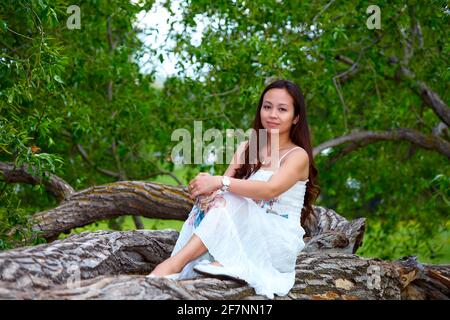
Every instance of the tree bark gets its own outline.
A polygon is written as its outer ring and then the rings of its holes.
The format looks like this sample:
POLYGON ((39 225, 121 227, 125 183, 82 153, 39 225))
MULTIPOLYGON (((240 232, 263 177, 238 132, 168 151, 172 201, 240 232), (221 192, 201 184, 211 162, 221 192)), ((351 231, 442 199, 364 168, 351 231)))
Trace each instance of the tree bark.
POLYGON ((356 150, 359 147, 364 147, 369 144, 381 141, 407 141, 424 149, 436 151, 441 154, 449 158, 450 158, 450 143, 434 134, 426 135, 416 130, 405 128, 399 128, 393 129, 384 132, 366 131, 355 131, 349 134, 326 141, 315 147, 314 146, 313 153, 314 157, 325 149, 349 143, 354 146, 354 147, 344 153, 356 150))
MULTIPOLYGON (((131 181, 121 181, 105 185, 92 187, 73 194, 57 207, 34 215, 33 220, 34 225, 33 230, 45 238, 51 241, 57 238, 60 233, 67 232, 74 228, 83 226, 98 220, 124 215, 144 216, 150 218, 185 220, 193 206, 193 202, 185 188, 171 186, 155 183, 131 181)), ((326 209, 321 207, 313 206, 315 212, 309 216, 303 227, 308 238, 322 234, 321 240, 315 244, 321 248, 340 248, 341 252, 355 253, 358 247, 362 244, 362 240, 365 230, 365 219, 361 218, 350 222, 332 210, 326 209), (340 235, 331 237, 323 234, 326 231, 332 231, 340 235)))
POLYGON ((443 101, 438 94, 429 88, 425 83, 421 81, 417 81, 416 85, 417 85, 420 95, 425 103, 430 106, 434 111, 437 116, 448 126, 450 126, 450 109, 443 101))
POLYGON ((35 173, 35 168, 31 167, 27 164, 17 167, 12 163, 0 162, 0 174, 5 182, 10 183, 25 183, 34 185, 43 183, 46 189, 46 191, 54 196, 60 201, 64 200, 67 197, 74 192, 74 189, 65 181, 61 178, 53 174, 45 172, 45 179, 39 178, 35 173))
POLYGON ((325 251, 338 251, 344 253, 356 253, 357 250, 362 244, 365 231, 365 218, 360 218, 350 221, 341 216, 331 209, 317 206, 313 206, 313 214, 308 216, 304 228, 306 232, 306 245, 303 251, 309 252, 318 250, 325 251))
MULTIPOLYGON (((0 298, 7 299, 222 299, 259 299, 251 288, 244 283, 200 277, 195 279, 174 282, 167 279, 147 279, 143 276, 150 272, 156 264, 169 257, 178 236, 175 230, 157 231, 142 231, 116 232, 102 231, 77 235, 45 245, 16 249, 0 253, 0 298)), ((315 206, 314 210, 305 223, 305 246, 297 261, 297 277, 295 285, 287 297, 276 297, 283 299, 449 299, 450 266, 429 266, 420 264, 412 257, 392 262, 361 258, 354 254, 362 243, 365 227, 365 218, 348 221, 332 210, 315 206)), ((78 192, 68 190, 62 203, 54 209, 33 216, 35 231, 40 231, 45 238, 54 239, 62 232, 102 219, 128 214, 157 218, 185 220, 193 204, 185 188, 146 182, 122 181, 105 185, 92 187, 78 192)))
MULTIPOLYGON (((414 89, 424 102, 427 105, 431 108, 438 118, 448 126, 450 126, 450 109, 448 105, 444 102, 437 92, 434 91, 424 82, 416 79, 415 73, 408 69, 407 64, 400 64, 395 77, 396 80, 405 79, 410 80, 415 88, 414 89)), ((394 56, 390 58, 390 64, 398 64, 399 59, 394 56)))
POLYGON ((32 217, 34 225, 33 230, 40 233, 42 237, 52 240, 56 238, 60 233, 69 231, 73 228, 80 227, 102 219, 107 219, 123 215, 134 215, 152 218, 185 220, 194 202, 189 197, 187 191, 182 188, 155 183, 132 181, 121 181, 104 185, 91 187, 81 191, 74 193, 56 208, 36 214, 32 217))
MULTIPOLYGON (((265 297, 256 295, 253 289, 243 282, 199 276, 193 279, 177 281, 161 278, 145 278, 155 265, 169 257, 179 233, 173 230, 155 231, 138 230, 123 232, 102 231, 80 234, 48 244, 33 247, 16 249, 0 253, 0 299, 212 299, 260 299, 265 297)), ((422 265, 412 256, 392 262, 358 257, 353 254, 318 250, 313 252, 301 252, 297 260, 295 285, 287 296, 274 298, 279 299, 450 299, 450 265, 434 266, 422 265)))

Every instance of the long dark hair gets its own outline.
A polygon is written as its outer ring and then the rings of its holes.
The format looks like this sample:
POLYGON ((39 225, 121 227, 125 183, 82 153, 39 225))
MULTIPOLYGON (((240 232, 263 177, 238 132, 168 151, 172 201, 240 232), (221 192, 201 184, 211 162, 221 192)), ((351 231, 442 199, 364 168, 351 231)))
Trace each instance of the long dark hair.
MULTIPOLYGON (((312 205, 320 194, 320 187, 317 182, 317 178, 318 172, 315 165, 311 146, 309 130, 306 113, 306 107, 303 94, 299 87, 291 81, 285 80, 277 80, 268 85, 264 90, 261 95, 257 109, 253 125, 256 140, 257 152, 256 154, 259 155, 259 129, 264 129, 260 115, 263 99, 266 92, 273 88, 286 89, 294 101, 294 118, 299 114, 299 121, 292 125, 289 136, 293 143, 303 148, 307 153, 309 157, 309 180, 306 185, 306 190, 304 202, 304 206, 301 212, 301 226, 304 226, 306 219, 313 211, 312 205)), ((249 148, 252 138, 250 138, 250 143, 247 144, 244 156, 245 162, 235 171, 234 178, 246 179, 250 177, 252 173, 260 169, 261 163, 258 156, 256 161, 249 161, 249 148)))

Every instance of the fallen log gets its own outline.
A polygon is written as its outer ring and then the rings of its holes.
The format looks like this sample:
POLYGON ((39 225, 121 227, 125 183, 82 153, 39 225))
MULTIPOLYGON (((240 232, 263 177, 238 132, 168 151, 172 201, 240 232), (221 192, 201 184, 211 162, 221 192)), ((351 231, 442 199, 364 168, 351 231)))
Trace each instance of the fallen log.
MULTIPOLYGON (((222 280, 200 276, 194 279, 177 281, 161 278, 145 278, 155 265, 167 258, 172 250, 179 233, 174 230, 151 231, 147 230, 116 232, 109 231, 87 232, 39 246, 14 249, 0 253, 0 299, 257 299, 265 298, 256 295, 253 289, 244 283, 231 280, 222 280)), ((450 265, 436 266, 422 265, 412 256, 393 262, 364 258, 351 253, 333 252, 328 248, 322 251, 301 252, 298 257, 296 271, 296 282, 288 296, 275 298, 283 299, 449 299, 450 293, 448 278, 450 271, 450 265)), ((312 237, 307 243, 312 247, 317 238, 312 237)))

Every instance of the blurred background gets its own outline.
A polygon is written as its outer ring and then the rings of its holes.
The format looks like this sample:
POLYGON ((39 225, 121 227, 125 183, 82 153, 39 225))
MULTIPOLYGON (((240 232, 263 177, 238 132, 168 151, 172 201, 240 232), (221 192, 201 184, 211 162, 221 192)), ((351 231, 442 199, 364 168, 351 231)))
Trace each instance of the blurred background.
MULTIPOLYGON (((49 171, 62 178, 77 190, 120 180, 154 181, 172 185, 186 185, 198 172, 223 173, 228 165, 208 161, 203 164, 177 165, 171 160, 171 150, 179 142, 170 140, 173 130, 183 127, 193 134, 194 120, 202 121, 203 130, 215 127, 225 133, 226 129, 251 129, 259 97, 266 84, 277 78, 290 79, 304 91, 321 192, 316 205, 330 208, 348 219, 365 217, 367 226, 363 245, 356 253, 361 256, 394 259, 407 255, 417 255, 420 262, 450 263, 450 195, 449 20, 450 10, 446 1, 285 1, 281 0, 235 1, 124 1, 89 0, 85 1, 3 0, 0 4, 0 162, 34 166, 37 177, 49 171)), ((0 174, 0 250, 44 242, 26 228, 32 214, 58 206, 58 201, 40 184, 10 183, 0 174)), ((130 230, 140 225, 146 229, 180 229, 183 221, 147 219, 124 216, 71 230, 75 233, 87 230, 130 230)))

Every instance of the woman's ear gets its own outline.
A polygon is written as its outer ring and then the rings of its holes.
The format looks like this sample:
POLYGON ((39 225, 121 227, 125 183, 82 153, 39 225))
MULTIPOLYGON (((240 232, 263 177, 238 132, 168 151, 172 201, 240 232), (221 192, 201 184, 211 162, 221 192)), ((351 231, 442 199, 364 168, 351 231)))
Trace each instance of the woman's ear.
POLYGON ((296 125, 299 120, 299 115, 296 117, 295 118, 293 121, 294 125, 295 123, 296 125))

